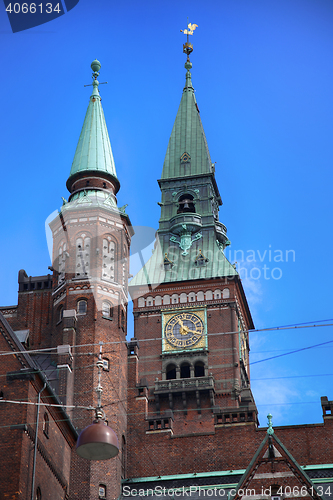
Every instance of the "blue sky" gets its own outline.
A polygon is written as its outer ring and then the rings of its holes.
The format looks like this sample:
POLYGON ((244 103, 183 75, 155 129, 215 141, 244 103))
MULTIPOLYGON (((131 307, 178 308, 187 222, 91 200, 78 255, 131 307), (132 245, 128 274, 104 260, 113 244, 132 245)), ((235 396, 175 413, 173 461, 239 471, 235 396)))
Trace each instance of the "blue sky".
MULTIPOLYGON (((192 78, 203 123, 223 202, 219 218, 227 227, 232 246, 226 253, 232 262, 237 260, 256 328, 262 328, 319 321, 332 318, 331 282, 332 212, 331 208, 333 112, 333 3, 329 0, 196 0, 189 2, 81 0, 77 6, 61 18, 28 31, 12 34, 4 9, 0 5, 0 60, 3 71, 1 137, 2 228, 0 270, 0 305, 17 304, 17 272, 23 267, 29 275, 46 274, 50 265, 44 229, 46 217, 61 205, 61 196, 69 196, 65 187, 91 91, 83 85, 91 83, 90 62, 97 57, 102 63, 100 82, 107 81, 100 89, 121 189, 118 198, 119 206, 127 203, 132 224, 157 228, 160 192, 156 181, 160 176, 167 145, 185 81, 183 44, 187 17, 199 26, 192 39, 194 44, 192 78)), ((265 425, 267 412, 273 413, 275 425, 321 422, 320 395, 333 399, 332 343, 252 365, 252 386, 258 406, 261 425, 265 425)), ((251 337, 251 362, 333 340, 332 326, 254 333, 251 337)))

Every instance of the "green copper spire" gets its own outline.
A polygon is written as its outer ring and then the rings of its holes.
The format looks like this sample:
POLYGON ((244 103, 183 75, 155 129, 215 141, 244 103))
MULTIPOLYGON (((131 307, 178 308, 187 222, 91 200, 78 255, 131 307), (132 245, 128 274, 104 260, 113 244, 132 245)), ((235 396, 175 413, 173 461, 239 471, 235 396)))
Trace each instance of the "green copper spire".
MULTIPOLYGON (((130 287, 141 286, 147 287, 164 283, 181 282, 195 280, 230 278, 238 277, 237 269, 225 258, 224 250, 230 243, 225 225, 219 221, 219 207, 222 203, 215 177, 193 89, 190 70, 192 66, 189 57, 194 47, 188 41, 183 46, 183 51, 187 54, 186 69, 186 82, 180 105, 170 139, 163 168, 162 176, 159 182, 162 196, 161 203, 161 214, 155 247, 152 256, 130 283, 130 287)), ((192 33, 196 26, 188 23, 188 29, 183 32, 188 35, 192 33)))
POLYGON ((177 115, 174 124, 170 138, 165 158, 161 179, 181 177, 186 177, 201 174, 211 173, 213 168, 201 119, 193 88, 190 69, 192 68, 192 64, 188 59, 185 64, 186 74, 186 81, 177 115))
POLYGON ((114 160, 107 128, 98 87, 99 83, 97 79, 101 65, 97 59, 90 65, 93 71, 93 89, 83 125, 71 169, 69 178, 67 182, 67 187, 71 192, 71 187, 78 177, 89 174, 97 175, 110 180, 115 186, 116 193, 119 188, 119 182, 117 178, 114 160))

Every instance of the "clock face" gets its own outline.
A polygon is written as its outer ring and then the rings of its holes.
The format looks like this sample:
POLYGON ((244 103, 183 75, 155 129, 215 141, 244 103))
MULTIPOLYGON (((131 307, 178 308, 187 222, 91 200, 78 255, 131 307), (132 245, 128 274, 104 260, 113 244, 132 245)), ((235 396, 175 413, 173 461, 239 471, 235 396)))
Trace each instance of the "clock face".
POLYGON ((192 347, 199 343, 204 334, 204 325, 202 319, 196 314, 188 312, 173 315, 168 321, 165 326, 164 332, 166 341, 174 348, 183 349, 192 347))

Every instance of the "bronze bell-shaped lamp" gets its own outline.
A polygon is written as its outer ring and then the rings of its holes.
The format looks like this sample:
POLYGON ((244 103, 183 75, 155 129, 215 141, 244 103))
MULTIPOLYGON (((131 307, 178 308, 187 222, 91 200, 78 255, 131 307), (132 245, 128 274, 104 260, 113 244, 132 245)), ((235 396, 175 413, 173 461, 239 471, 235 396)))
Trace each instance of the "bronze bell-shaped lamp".
POLYGON ((119 451, 119 445, 117 437, 114 431, 105 424, 105 414, 101 406, 101 399, 102 387, 100 383, 101 375, 103 364, 100 348, 97 364, 98 370, 98 385, 96 389, 98 400, 98 404, 95 410, 95 419, 93 423, 82 430, 78 438, 76 446, 76 452, 79 456, 89 460, 105 460, 115 457, 119 451))

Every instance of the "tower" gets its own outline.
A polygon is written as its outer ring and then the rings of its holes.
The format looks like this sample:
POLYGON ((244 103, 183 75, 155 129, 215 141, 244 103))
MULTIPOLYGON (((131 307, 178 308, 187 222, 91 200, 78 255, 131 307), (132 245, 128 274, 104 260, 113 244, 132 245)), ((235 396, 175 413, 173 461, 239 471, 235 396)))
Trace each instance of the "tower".
POLYGON ((219 221, 219 208, 222 202, 215 176, 215 167, 211 160, 192 84, 190 54, 194 48, 187 40, 183 50, 187 54, 185 86, 170 138, 159 183, 161 191, 161 214, 153 255, 130 283, 130 291, 134 305, 134 338, 131 343, 130 360, 129 393, 133 406, 129 418, 129 434, 133 449, 143 457, 142 463, 129 462, 129 478, 146 476, 150 455, 157 471, 149 475, 177 474, 222 469, 232 466, 226 455, 218 455, 210 447, 221 443, 226 428, 257 428, 257 412, 250 387, 248 331, 254 327, 241 281, 236 269, 226 258, 224 250, 230 243, 225 225, 219 221), (203 435, 209 436, 210 445, 202 439, 203 435), (144 434, 146 439, 144 448, 140 445, 144 434), (186 461, 174 459, 186 454, 186 461), (136 436, 134 430, 138 427, 142 431, 136 436))
POLYGON ((101 65, 96 59, 91 66, 93 73, 93 88, 67 184, 70 195, 68 201, 65 200, 59 214, 50 224, 53 236, 53 329, 52 346, 66 345, 75 346, 71 355, 63 347, 63 355, 57 361, 60 374, 58 392, 63 403, 76 405, 71 414, 74 425, 79 431, 93 422, 93 412, 77 407, 97 406, 95 390, 97 383, 96 359, 102 345, 103 369, 102 383, 103 389, 102 403, 107 423, 116 433, 120 446, 120 454, 112 461, 96 463, 85 460, 73 453, 71 472, 70 498, 90 499, 95 498, 104 491, 108 498, 116 498, 119 494, 120 482, 125 466, 127 413, 126 401, 127 381, 127 360, 125 343, 127 318, 127 288, 129 251, 132 229, 129 218, 123 209, 118 208, 116 195, 120 187, 100 98, 98 76, 101 65))

